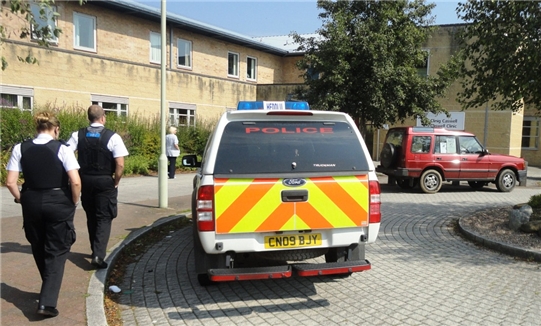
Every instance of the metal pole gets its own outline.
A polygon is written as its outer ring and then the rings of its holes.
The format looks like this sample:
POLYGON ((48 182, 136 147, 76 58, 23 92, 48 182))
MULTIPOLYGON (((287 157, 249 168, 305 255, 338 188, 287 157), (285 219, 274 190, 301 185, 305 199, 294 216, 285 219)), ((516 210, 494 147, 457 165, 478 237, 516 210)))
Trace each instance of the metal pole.
POLYGON ((166 0, 161 0, 161 86, 160 108, 161 114, 161 153, 159 159, 158 169, 159 183, 159 208, 168 208, 168 179, 167 168, 166 145, 166 140, 165 142, 166 134, 165 132, 166 128, 166 117, 168 113, 166 110, 166 0))
POLYGON ((485 109, 484 126, 483 147, 484 145, 485 149, 487 146, 487 142, 488 124, 488 103, 487 101, 485 109))

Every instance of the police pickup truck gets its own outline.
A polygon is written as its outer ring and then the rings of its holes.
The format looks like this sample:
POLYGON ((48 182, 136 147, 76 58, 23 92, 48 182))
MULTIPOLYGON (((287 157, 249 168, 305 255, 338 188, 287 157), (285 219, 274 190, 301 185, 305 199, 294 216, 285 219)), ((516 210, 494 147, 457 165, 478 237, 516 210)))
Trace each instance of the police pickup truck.
POLYGON ((347 274, 368 270, 372 266, 365 258, 365 245, 376 240, 380 224, 380 187, 369 152, 354 122, 349 115, 339 112, 309 110, 307 102, 239 102, 237 110, 223 113, 207 143, 201 162, 193 155, 182 156, 182 166, 199 168, 194 180, 192 208, 195 269, 201 286, 221 281, 285 278, 293 275, 304 276, 347 274), (326 259, 313 259, 321 255, 326 259))

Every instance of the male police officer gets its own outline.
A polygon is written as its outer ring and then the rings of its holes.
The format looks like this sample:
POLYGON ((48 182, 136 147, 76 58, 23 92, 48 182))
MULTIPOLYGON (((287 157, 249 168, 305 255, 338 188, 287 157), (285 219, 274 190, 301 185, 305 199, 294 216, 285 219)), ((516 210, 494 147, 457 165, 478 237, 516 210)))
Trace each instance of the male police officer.
POLYGON ((124 170, 124 158, 128 153, 120 135, 104 127, 106 116, 102 107, 98 105, 91 105, 88 109, 88 118, 90 122, 90 126, 74 132, 68 142, 71 149, 78 151, 78 162, 81 167, 79 171, 82 184, 81 201, 87 216, 87 223, 92 253, 92 259, 91 264, 98 268, 106 268, 108 264, 104 260, 110 235, 112 221, 117 215, 117 204, 118 186, 124 170))

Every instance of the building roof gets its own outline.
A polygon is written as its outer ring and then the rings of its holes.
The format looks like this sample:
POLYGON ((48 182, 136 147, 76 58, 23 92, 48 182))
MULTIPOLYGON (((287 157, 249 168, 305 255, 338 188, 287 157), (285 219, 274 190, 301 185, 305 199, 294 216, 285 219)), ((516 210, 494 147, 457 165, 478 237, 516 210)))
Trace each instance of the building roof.
MULTIPOLYGON (((183 16, 167 12, 166 17, 168 26, 174 27, 189 31, 224 41, 280 56, 299 55, 299 53, 291 53, 290 47, 275 45, 280 43, 269 43, 260 41, 244 35, 220 28, 191 19, 183 16)), ((159 9, 129 0, 91 0, 86 3, 98 6, 121 12, 125 14, 157 22, 161 22, 161 9, 159 9)))

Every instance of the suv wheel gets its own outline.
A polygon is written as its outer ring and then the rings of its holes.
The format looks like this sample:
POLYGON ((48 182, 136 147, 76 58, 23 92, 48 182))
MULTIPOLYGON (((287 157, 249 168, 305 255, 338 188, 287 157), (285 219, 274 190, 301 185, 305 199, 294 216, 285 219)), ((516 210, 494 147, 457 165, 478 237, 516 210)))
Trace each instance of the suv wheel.
POLYGON ((442 185, 442 177, 440 173, 436 170, 426 170, 421 176, 420 182, 420 186, 423 192, 431 194, 437 193, 440 189, 442 185))
POLYGON ((513 190, 516 184, 516 178, 515 174, 512 170, 508 169, 504 169, 506 170, 501 171, 497 178, 496 185, 497 189, 501 192, 509 192, 513 190))

